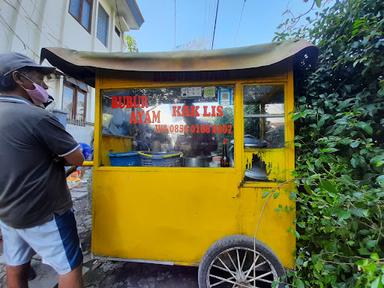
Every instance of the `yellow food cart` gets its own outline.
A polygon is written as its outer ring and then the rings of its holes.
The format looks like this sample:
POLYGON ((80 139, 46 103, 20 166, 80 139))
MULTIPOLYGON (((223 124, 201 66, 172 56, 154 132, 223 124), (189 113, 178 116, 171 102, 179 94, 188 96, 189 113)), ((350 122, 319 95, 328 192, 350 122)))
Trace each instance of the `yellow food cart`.
POLYGON ((92 209, 93 213, 92 250, 94 255, 116 259, 166 264, 199 266, 199 287, 272 287, 273 282, 281 282, 286 270, 294 267, 295 244, 295 203, 291 193, 295 190, 292 173, 294 169, 294 124, 291 115, 294 109, 294 72, 315 62, 318 50, 304 39, 239 48, 205 51, 184 51, 153 53, 106 53, 84 52, 61 48, 43 48, 41 56, 66 74, 95 87, 95 111, 92 209))

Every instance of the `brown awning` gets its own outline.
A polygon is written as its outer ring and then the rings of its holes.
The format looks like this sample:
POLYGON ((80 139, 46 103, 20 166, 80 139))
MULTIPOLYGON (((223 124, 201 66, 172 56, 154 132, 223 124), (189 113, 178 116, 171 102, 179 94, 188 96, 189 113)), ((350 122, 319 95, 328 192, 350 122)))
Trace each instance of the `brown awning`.
MULTIPOLYGON (((157 73, 182 72, 233 71, 235 70, 254 69, 271 66, 281 63, 292 63, 291 58, 295 58, 294 62, 300 61, 306 56, 307 62, 312 63, 316 61, 318 52, 316 47, 310 43, 304 40, 293 40, 289 41, 279 42, 244 47, 214 50, 188 51, 156 52, 133 53, 123 52, 106 53, 78 51, 64 48, 43 48, 41 52, 41 61, 47 59, 51 64, 70 76, 84 81, 94 87, 96 70, 125 71, 134 73, 153 72, 157 73)), ((281 64, 275 67, 281 68, 281 64)))

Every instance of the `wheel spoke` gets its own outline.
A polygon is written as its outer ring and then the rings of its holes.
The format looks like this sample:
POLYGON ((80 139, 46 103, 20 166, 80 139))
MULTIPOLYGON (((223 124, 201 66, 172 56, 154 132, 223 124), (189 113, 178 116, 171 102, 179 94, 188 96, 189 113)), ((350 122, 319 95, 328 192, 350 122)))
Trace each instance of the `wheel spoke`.
MULTIPOLYGON (((254 278, 255 276, 256 278, 256 269, 253 269, 253 274, 252 272, 254 278)), ((252 251, 254 251, 254 255, 256 255, 256 251, 254 246, 254 250, 252 251)), ((256 286, 256 281, 254 281, 253 285, 256 286)), ((255 264, 257 263, 256 261, 255 264)))
POLYGON ((249 276, 251 272, 254 268, 260 256, 258 253, 257 256, 256 256, 254 261, 253 262, 251 266, 247 272, 245 276, 247 279, 248 277, 249 276))
POLYGON ((260 281, 265 280, 264 282, 269 281, 271 281, 266 283, 272 283, 272 281, 263 279, 261 278, 265 278, 264 277, 269 275, 273 273, 274 272, 270 271, 268 272, 267 272, 263 274, 256 277, 253 277, 246 281, 249 282, 256 281, 256 280, 260 281))
POLYGON ((236 266, 236 265, 233 260, 229 252, 227 252, 227 254, 232 264, 236 271, 237 273, 239 271, 237 267, 236 266))
POLYGON ((212 265, 212 267, 216 268, 229 273, 234 277, 236 276, 232 275, 231 271, 229 271, 225 268, 217 265, 212 265))
POLYGON ((220 257, 218 257, 218 259, 221 263, 227 270, 232 276, 236 278, 236 274, 234 273, 237 273, 233 271, 228 268, 226 264, 222 261, 220 257))
POLYGON ((255 280, 258 280, 264 278, 264 277, 269 275, 273 273, 274 272, 270 271, 268 272, 267 272, 263 274, 256 277, 255 280))
POLYGON ((245 252, 244 258, 241 265, 240 271, 242 271, 244 265, 246 260, 248 251, 246 249, 245 252))
POLYGON ((254 269, 255 269, 267 263, 267 261, 263 261, 265 262, 262 262, 255 266, 254 269))
MULTIPOLYGON (((209 277, 212 277, 223 281, 223 283, 226 282, 226 283, 235 284, 240 287, 249 288, 250 288, 249 285, 244 284, 235 282, 228 279, 232 279, 234 277, 227 279, 219 276, 213 275, 209 275, 209 277)), ((212 285, 209 286, 212 287, 212 285)))
POLYGON ((236 253, 238 266, 238 271, 242 271, 241 268, 242 270, 242 265, 241 267, 240 260, 239 249, 236 249, 236 253))
MULTIPOLYGON (((235 280, 235 278, 233 277, 231 277, 227 279, 223 278, 224 279, 220 281, 213 284, 210 284, 210 287, 214 287, 223 283, 233 280, 235 280)), ((219 276, 209 275, 215 278, 219 276)), ((234 283, 235 286, 238 283, 234 283)))
POLYGON ((256 281, 263 282, 271 284, 273 283, 273 281, 264 279, 259 279, 256 281))

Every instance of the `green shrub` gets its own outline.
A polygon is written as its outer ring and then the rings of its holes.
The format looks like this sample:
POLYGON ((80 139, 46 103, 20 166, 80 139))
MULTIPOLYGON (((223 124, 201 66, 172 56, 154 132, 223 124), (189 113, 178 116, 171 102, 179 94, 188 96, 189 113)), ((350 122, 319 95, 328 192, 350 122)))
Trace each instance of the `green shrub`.
POLYGON ((296 112, 294 116, 296 127, 296 144, 297 162, 296 179, 299 191, 297 197, 297 249, 296 270, 290 273, 293 287, 384 287, 384 97, 384 1, 370 0, 352 0, 348 1, 338 1, 331 7, 320 12, 317 19, 312 21, 304 28, 276 33, 278 40, 303 36, 317 45, 320 52, 317 66, 310 71, 296 73, 296 112))

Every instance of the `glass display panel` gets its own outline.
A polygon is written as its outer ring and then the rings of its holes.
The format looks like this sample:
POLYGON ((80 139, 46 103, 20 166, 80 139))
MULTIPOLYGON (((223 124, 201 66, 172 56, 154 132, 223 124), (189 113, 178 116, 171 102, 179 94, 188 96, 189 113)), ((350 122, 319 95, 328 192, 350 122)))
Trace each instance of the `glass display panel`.
POLYGON ((123 166, 147 166, 198 167, 233 167, 234 136, 234 125, 233 86, 195 86, 191 87, 174 87, 160 88, 114 89, 101 91, 102 99, 102 165, 123 166))
POLYGON ((284 85, 244 85, 244 123, 245 147, 252 148, 280 148, 284 147, 285 140, 284 139, 285 122, 284 115, 284 85))

